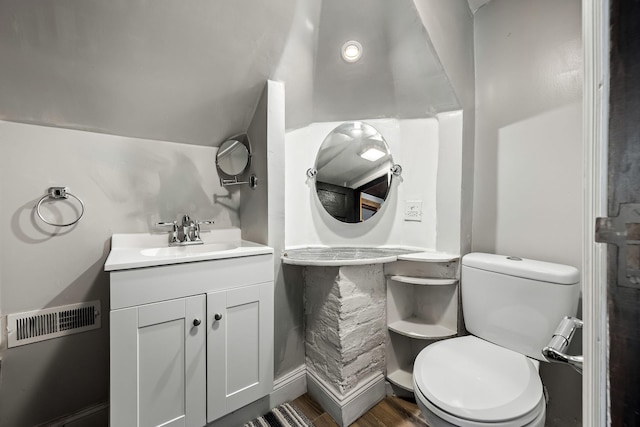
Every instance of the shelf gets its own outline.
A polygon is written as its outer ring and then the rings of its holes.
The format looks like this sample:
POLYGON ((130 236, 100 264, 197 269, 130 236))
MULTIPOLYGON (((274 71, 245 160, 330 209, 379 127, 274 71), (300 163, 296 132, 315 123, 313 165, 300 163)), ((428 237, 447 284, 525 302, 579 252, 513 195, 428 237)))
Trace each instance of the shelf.
POLYGON ((412 372, 401 369, 398 369, 392 372, 388 372, 387 379, 393 384, 401 388, 410 392, 414 392, 412 374, 412 372))
POLYGON ((423 319, 416 317, 409 317, 411 318, 396 321, 388 325, 388 329, 399 334, 412 338, 419 339, 437 339, 455 336, 458 332, 449 328, 435 324, 425 324, 423 319))
POLYGON ((459 281, 457 279, 431 278, 425 278, 408 276, 396 275, 386 276, 393 281, 416 285, 427 285, 431 286, 450 285, 455 284, 459 281))
POLYGON ((433 252, 420 252, 418 253, 414 253, 408 254, 398 255, 397 259, 400 260, 421 262, 432 263, 437 263, 450 262, 455 261, 459 259, 459 255, 450 254, 433 252))

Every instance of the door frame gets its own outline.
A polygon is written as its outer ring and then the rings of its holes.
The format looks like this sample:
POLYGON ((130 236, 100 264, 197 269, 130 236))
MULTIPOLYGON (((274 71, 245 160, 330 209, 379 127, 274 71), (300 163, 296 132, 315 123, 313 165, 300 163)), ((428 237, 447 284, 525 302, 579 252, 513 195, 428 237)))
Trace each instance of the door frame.
POLYGON ((608 342, 607 295, 607 273, 606 244, 595 243, 594 237, 596 217, 607 217, 607 159, 609 84, 609 0, 582 0, 583 50, 584 56, 583 105, 583 166, 584 170, 582 244, 582 316, 584 321, 583 342, 584 364, 582 390, 583 414, 583 425, 587 427, 606 426, 609 402, 607 386, 608 376, 608 342))

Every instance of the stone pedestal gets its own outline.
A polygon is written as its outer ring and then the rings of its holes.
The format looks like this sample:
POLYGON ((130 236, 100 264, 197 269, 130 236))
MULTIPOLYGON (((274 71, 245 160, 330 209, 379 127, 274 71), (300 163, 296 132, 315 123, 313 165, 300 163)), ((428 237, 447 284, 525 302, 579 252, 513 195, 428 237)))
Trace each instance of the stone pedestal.
POLYGON ((347 426, 383 398, 385 393, 384 386, 386 327, 386 301, 385 282, 382 264, 333 267, 306 267, 305 272, 305 314, 306 326, 305 337, 306 365, 309 372, 308 381, 310 393, 339 424, 347 426))

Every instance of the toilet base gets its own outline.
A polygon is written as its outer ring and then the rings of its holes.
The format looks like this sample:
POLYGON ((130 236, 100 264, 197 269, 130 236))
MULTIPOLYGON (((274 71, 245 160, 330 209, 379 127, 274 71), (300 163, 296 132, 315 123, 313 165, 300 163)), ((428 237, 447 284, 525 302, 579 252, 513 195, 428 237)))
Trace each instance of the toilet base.
MULTIPOLYGON (((514 422, 503 423, 487 423, 465 420, 460 420, 460 424, 453 424, 441 418, 428 408, 426 407, 417 394, 416 395, 416 402, 422 414, 430 427, 499 427, 503 425, 508 426, 515 426, 514 422)), ((538 415, 531 421, 517 427, 544 427, 546 416, 546 405, 544 399, 541 402, 541 409, 538 415)))

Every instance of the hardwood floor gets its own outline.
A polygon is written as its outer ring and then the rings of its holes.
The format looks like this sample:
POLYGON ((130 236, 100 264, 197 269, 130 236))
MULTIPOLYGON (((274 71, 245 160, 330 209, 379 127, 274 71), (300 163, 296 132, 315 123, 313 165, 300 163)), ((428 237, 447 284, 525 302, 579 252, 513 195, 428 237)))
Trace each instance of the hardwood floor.
MULTIPOLYGON (((407 400, 396 397, 387 397, 380 402, 353 423, 350 427, 429 427, 416 404, 407 400)), ((312 422, 314 427, 337 427, 338 425, 307 393, 292 401, 307 417, 312 422)))

